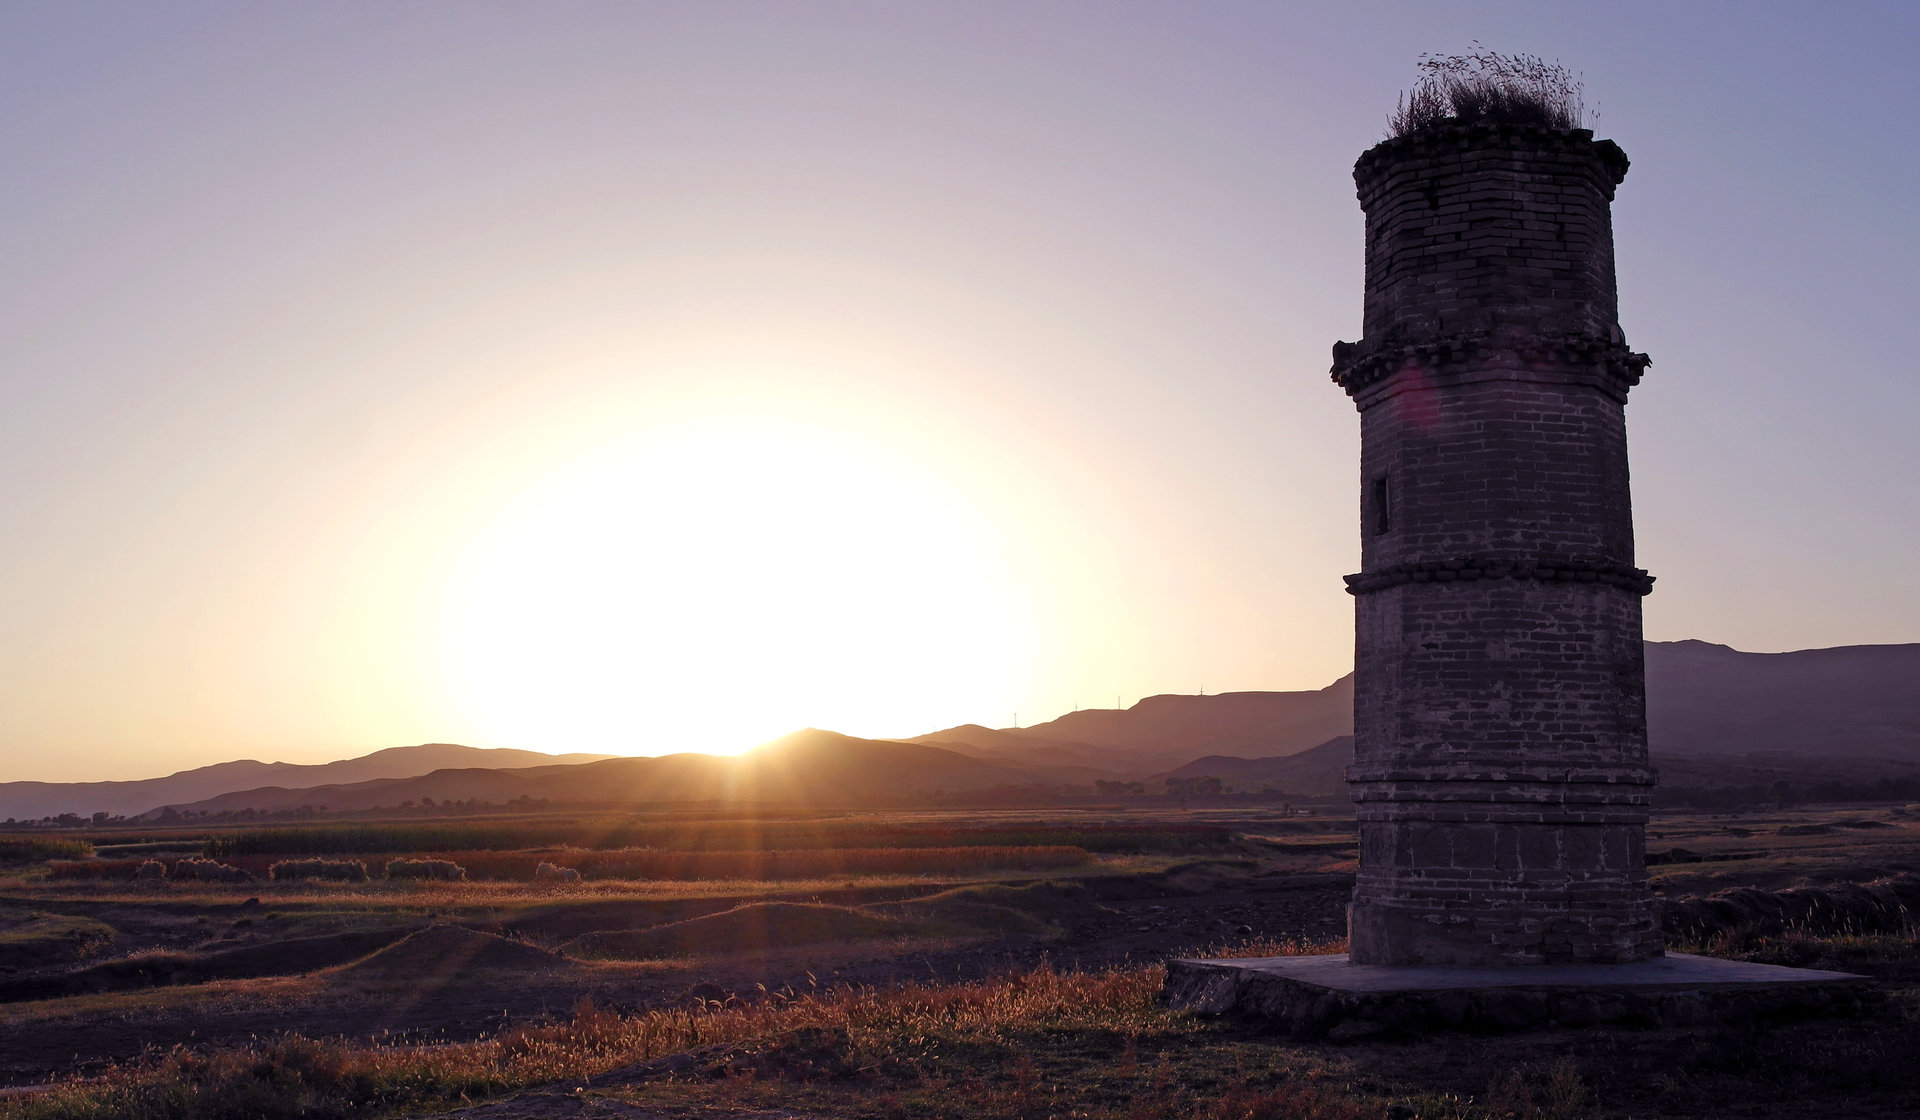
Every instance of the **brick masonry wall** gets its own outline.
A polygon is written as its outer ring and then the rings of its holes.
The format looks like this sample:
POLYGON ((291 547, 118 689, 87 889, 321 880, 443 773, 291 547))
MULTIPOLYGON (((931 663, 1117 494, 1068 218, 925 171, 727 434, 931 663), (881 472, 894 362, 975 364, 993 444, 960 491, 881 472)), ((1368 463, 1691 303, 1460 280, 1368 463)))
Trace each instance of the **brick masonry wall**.
POLYGON ((1366 296, 1363 332, 1368 341, 1414 340, 1487 330, 1537 338, 1565 334, 1613 335, 1617 318, 1610 205, 1628 160, 1610 141, 1593 142, 1590 132, 1480 127, 1427 130, 1381 144, 1361 157, 1354 172, 1367 222, 1366 296))
POLYGON ((1585 560, 1630 564, 1634 554, 1623 405, 1587 386, 1512 380, 1449 385, 1444 377, 1418 368, 1404 371, 1362 416, 1363 500, 1372 500, 1374 480, 1387 480, 1391 531, 1362 530, 1362 571, 1410 561, 1441 561, 1458 557, 1585 560))
POLYGON ((1350 917, 1353 960, 1380 964, 1606 962, 1642 959, 1662 951, 1644 864, 1644 831, 1653 776, 1647 765, 1640 602, 1652 579, 1635 568, 1624 413, 1626 393, 1648 363, 1626 349, 1616 319, 1609 203, 1627 165, 1624 153, 1586 132, 1441 127, 1377 146, 1355 168, 1369 233, 1364 340, 1335 346, 1335 379, 1352 394, 1362 416, 1362 571, 1347 581, 1356 598, 1356 761, 1349 774, 1361 825, 1361 867, 1350 917))

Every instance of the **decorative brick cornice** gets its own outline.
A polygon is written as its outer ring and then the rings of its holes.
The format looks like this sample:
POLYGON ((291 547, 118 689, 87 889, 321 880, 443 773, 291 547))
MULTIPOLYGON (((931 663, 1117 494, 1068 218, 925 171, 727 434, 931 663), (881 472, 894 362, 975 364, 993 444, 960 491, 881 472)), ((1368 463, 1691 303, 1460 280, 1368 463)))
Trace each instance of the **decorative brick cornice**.
POLYGON ((1610 197, 1613 188, 1623 181, 1631 162, 1623 150, 1611 140, 1595 140, 1590 129, 1565 130, 1509 124, 1479 123, 1438 123, 1383 141, 1362 154, 1355 163, 1354 177, 1363 206, 1368 203, 1370 190, 1404 161, 1456 156, 1484 150, 1512 150, 1551 155, 1565 154, 1589 157, 1603 177, 1610 197))
POLYGON ((1588 584, 1597 583, 1626 589, 1643 596, 1650 594, 1655 577, 1643 569, 1606 562, 1546 559, 1530 561, 1463 558, 1403 563, 1345 576, 1348 593, 1358 595, 1411 583, 1448 583, 1506 579, 1588 584))
MULTIPOLYGON (((1555 765, 1534 759, 1525 762, 1465 761, 1453 760, 1424 764, 1402 761, 1375 763, 1353 763, 1344 772, 1349 783, 1363 783, 1377 786, 1398 783, 1423 783, 1489 785, 1493 794, 1508 794, 1497 799, 1518 801, 1533 800, 1556 789, 1569 786, 1650 786, 1656 783, 1657 771, 1648 765, 1575 763, 1555 765)), ((1444 788, 1425 791, 1430 798, 1443 800, 1449 796, 1444 788)))
POLYGON ((1631 351, 1626 346, 1593 335, 1569 335, 1514 341, 1494 339, 1489 332, 1468 332, 1416 343, 1335 342, 1330 378, 1352 396, 1401 371, 1438 372, 1472 363, 1480 366, 1523 370, 1538 369, 1542 363, 1553 363, 1562 371, 1586 371, 1600 374, 1624 391, 1639 382, 1651 360, 1648 355, 1631 351))
POLYGON ((1559 823, 1637 823, 1648 807, 1657 776, 1651 768, 1567 768, 1558 773, 1536 768, 1514 768, 1485 763, 1437 767, 1388 767, 1355 765, 1347 770, 1348 787, 1361 822, 1407 820, 1434 823, 1471 820, 1483 823, 1536 823, 1543 809, 1551 807, 1559 823))

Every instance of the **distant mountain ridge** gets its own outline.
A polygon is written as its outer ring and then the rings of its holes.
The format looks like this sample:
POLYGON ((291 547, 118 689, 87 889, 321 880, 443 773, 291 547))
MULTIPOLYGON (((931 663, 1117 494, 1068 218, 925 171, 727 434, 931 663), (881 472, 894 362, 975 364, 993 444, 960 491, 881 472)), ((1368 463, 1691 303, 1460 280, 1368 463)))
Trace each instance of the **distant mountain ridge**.
POLYGON ((1860 757, 1920 758, 1920 644, 1847 646, 1780 653, 1747 653, 1701 640, 1646 643, 1648 721, 1652 748, 1657 755, 1721 755, 1763 752, 1821 753, 1860 757))
POLYGON ((1241 789, 1269 786, 1299 795, 1322 796, 1345 791, 1345 770, 1353 758, 1354 740, 1352 735, 1341 735, 1308 750, 1281 757, 1248 758, 1227 756, 1210 756, 1198 759, 1166 774, 1154 775, 1155 779, 1212 776, 1241 789))
POLYGON ((903 741, 919 743, 939 743, 983 758, 1030 759, 1098 767, 1135 779, 1172 769, 1202 755, 1286 755, 1305 751, 1352 730, 1352 677, 1350 673, 1320 690, 1280 692, 1250 691, 1197 696, 1172 694, 1152 695, 1125 709, 1084 709, 1027 728, 993 729, 967 724, 903 741))
POLYGON ((165 804, 197 801, 222 794, 276 785, 300 787, 418 776, 449 767, 485 767, 498 769, 589 762, 614 756, 582 753, 559 755, 509 748, 477 748, 454 744, 430 743, 382 749, 367 755, 321 764, 266 763, 253 760, 239 760, 200 767, 152 779, 71 783, 25 781, 0 783, 0 818, 33 819, 65 813, 135 815, 165 804))
MULTIPOLYGON (((560 804, 727 800, 853 802, 940 790, 956 793, 1002 785, 1090 786, 1095 780, 1211 776, 1306 794, 1338 792, 1351 751, 1352 675, 1314 691, 1149 696, 1130 708, 1079 711, 1024 729, 963 725, 904 740, 866 740, 810 728, 741 756, 677 755, 649 758, 481 750, 445 744, 397 748, 319 767, 236 761, 142 782, 0 784, 0 818, 103 811, 130 815, 166 805, 193 809, 376 808, 424 799, 505 802, 524 795, 560 804)), ((1724 776, 1776 774, 1840 758, 1867 760, 1874 775, 1920 772, 1920 644, 1845 647, 1774 654, 1747 653, 1701 641, 1646 644, 1649 730, 1655 765, 1688 784, 1724 776)))
POLYGON ((300 789, 261 789, 231 793, 173 808, 216 812, 244 809, 271 811, 311 805, 342 812, 395 807, 407 801, 472 799, 501 803, 525 796, 561 804, 632 805, 665 802, 857 803, 915 793, 958 792, 1032 783, 1045 772, 981 760, 938 747, 863 739, 808 728, 736 757, 688 753, 651 757, 613 758, 588 763, 513 769, 447 769, 420 776, 300 789))
MULTIPOLYGON (((1857 782, 1920 773, 1920 644, 1857 646, 1775 653, 1749 653, 1705 641, 1646 642, 1646 676, 1650 754, 1666 788, 1688 788, 1764 784, 1777 779, 1808 779, 1808 763, 1818 762, 1833 776, 1857 782)), ((1299 794, 1322 796, 1344 792, 1344 769, 1353 756, 1350 733, 1301 753, 1252 757, 1246 751, 1199 758, 1156 778, 1213 776, 1242 787, 1269 785, 1299 794)))

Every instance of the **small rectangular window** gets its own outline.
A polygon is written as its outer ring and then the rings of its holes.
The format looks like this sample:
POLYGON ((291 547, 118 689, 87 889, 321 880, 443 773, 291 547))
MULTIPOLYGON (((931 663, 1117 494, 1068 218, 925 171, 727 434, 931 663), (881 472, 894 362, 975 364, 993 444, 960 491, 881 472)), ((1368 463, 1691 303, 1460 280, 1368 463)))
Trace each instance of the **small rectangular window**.
POLYGON ((1392 526, 1392 517, 1390 492, 1390 475, 1380 475, 1372 481, 1371 495, 1372 521, 1374 535, 1388 534, 1392 526))

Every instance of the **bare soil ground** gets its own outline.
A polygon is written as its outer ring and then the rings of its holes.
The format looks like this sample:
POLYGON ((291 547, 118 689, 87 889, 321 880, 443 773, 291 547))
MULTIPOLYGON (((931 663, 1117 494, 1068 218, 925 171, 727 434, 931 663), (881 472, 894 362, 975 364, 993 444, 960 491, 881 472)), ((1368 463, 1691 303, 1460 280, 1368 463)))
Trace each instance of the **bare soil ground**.
MULTIPOLYGON (((420 887, 232 885, 146 886, 0 878, 0 1084, 24 1087, 90 1074, 183 1045, 211 1052, 286 1033, 394 1047, 456 1043, 594 1015, 755 1003, 834 989, 947 984, 1053 969, 1088 973, 1278 942, 1323 943, 1342 934, 1355 852, 1343 825, 1272 818, 1233 821, 1239 839, 1212 852, 1105 858, 1069 872, 877 877, 833 883, 604 884, 571 891, 482 883, 420 887)), ((1920 1114, 1920 955, 1911 926, 1903 932, 1808 929, 1750 937, 1737 930, 1688 949, 1869 973, 1882 979, 1885 1012, 1872 1020, 1724 1024, 1700 1029, 1550 1031, 1494 1038, 1458 1035, 1335 1046, 1284 1041, 1256 1023, 1210 1022, 1166 1013, 1145 1031, 1053 1030, 1020 1049, 930 1057, 901 1068, 819 1076, 791 1072, 780 1046, 715 1051, 596 1086, 558 1085, 475 1107, 471 1116, 959 1116, 942 1102, 976 1082, 1006 1090, 978 1115, 1048 1115, 1031 1097, 1035 1078, 1092 1101, 1147 1100, 1153 1076, 1199 1086, 1285 1086, 1307 1076, 1343 1089, 1312 1107, 1234 1116, 1335 1115, 1334 1099, 1368 1102, 1351 1116, 1864 1117, 1920 1114)), ((1667 897, 1866 882, 1920 870, 1920 809, 1883 806, 1728 814, 1662 814, 1649 831, 1656 886, 1667 897)))
MULTIPOLYGON (((92 901, 81 909, 110 914, 141 951, 110 961, 0 981, 0 994, 71 990, 87 993, 0 1003, 0 1080, 18 1085, 94 1070, 176 1044, 217 1045, 280 1032, 412 1043, 465 1040, 567 1015, 585 1000, 605 1009, 634 1010, 699 1000, 756 999, 773 990, 976 979, 1052 961, 1064 968, 1098 968, 1223 945, 1252 937, 1323 938, 1338 931, 1351 878, 1342 874, 1261 874, 1255 860, 1189 862, 1175 871, 1083 879, 1075 905, 1000 911, 1000 929, 989 912, 921 937, 894 930, 871 940, 822 938, 799 944, 784 930, 711 920, 740 908, 769 905, 761 894, 669 902, 551 902, 485 915, 442 911, 436 919, 370 912, 367 929, 277 939, 270 927, 282 920, 298 930, 322 924, 310 914, 259 922, 254 940, 224 935, 194 946, 189 930, 232 922, 245 900, 183 916, 167 906, 157 915, 134 903, 92 901), (565 968, 479 971, 450 953, 371 984, 367 967, 437 923, 451 923, 565 962, 565 968), (642 934, 665 927, 660 952, 642 960, 575 960, 546 950, 600 933, 642 934), (693 939, 671 936, 690 925, 693 939)), ((807 904, 839 907, 875 905, 858 889, 810 896, 807 904)), ((899 889, 881 888, 879 905, 898 902, 899 889)))

